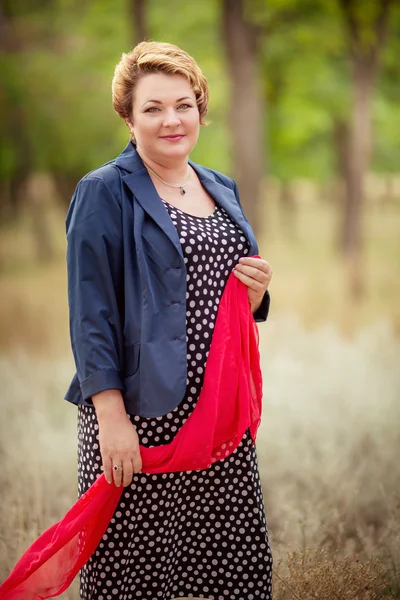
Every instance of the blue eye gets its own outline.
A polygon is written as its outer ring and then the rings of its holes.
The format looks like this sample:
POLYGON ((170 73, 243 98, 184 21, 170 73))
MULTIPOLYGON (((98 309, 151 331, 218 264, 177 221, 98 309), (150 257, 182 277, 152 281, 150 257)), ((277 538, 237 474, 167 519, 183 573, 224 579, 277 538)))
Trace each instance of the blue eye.
MULTIPOLYGON (((146 108, 144 112, 149 113, 157 112, 161 110, 159 107, 153 106, 153 107, 146 108)), ((192 108, 192 105, 191 105, 184 103, 177 107, 177 110, 184 110, 192 108)))

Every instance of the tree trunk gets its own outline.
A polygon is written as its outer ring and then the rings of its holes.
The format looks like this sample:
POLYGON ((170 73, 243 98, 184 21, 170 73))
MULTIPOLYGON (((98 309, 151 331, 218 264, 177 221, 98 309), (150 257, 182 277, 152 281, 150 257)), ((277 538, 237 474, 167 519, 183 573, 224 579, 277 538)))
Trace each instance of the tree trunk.
MULTIPOLYGON (((32 170, 31 149, 26 133, 28 125, 28 120, 22 99, 18 97, 11 102, 9 98, 9 94, 5 81, 0 83, 0 94, 5 97, 7 118, 4 122, 4 136, 3 143, 11 148, 16 157, 13 171, 7 173, 8 181, 8 190, 7 201, 10 205, 5 208, 5 212, 12 221, 20 217, 24 199, 24 193, 27 180, 32 170)), ((12 7, 0 2, 0 51, 6 58, 9 54, 14 57, 23 49, 20 33, 17 29, 13 17, 12 7)))
POLYGON ((132 25, 132 29, 133 33, 132 35, 133 45, 135 46, 142 41, 146 40, 148 38, 148 34, 146 14, 146 4, 147 0, 131 0, 130 10, 132 25))
MULTIPOLYGON (((333 145, 336 156, 336 170, 343 181, 347 181, 349 161, 349 124, 344 120, 335 118, 333 122, 333 145)), ((344 199, 343 204, 344 206, 344 199)))
POLYGON ((362 265, 363 245, 363 225, 362 221, 364 205, 364 180, 369 165, 372 146, 372 129, 371 106, 373 87, 377 75, 380 55, 386 35, 389 16, 389 11, 392 0, 380 0, 375 20, 371 24, 369 44, 364 43, 366 39, 362 21, 357 19, 357 12, 354 0, 340 0, 341 6, 348 30, 348 39, 352 70, 353 106, 349 132, 347 164, 345 171, 345 208, 343 217, 342 236, 342 248, 348 267, 350 282, 350 290, 353 297, 358 298, 362 296, 365 288, 362 265), (373 43, 370 42, 372 34, 373 43))
POLYGON ((353 70, 353 104, 351 122, 349 132, 347 166, 344 171, 345 193, 345 203, 343 217, 341 246, 347 264, 351 295, 355 298, 363 297, 365 290, 363 271, 363 223, 364 201, 364 180, 368 168, 372 143, 371 118, 371 102, 374 74, 363 65, 356 63, 353 70))
POLYGON ((229 72, 231 79, 230 102, 230 126, 232 133, 234 175, 238 185, 242 204, 246 215, 256 233, 261 229, 258 217, 258 209, 262 194, 261 186, 264 168, 263 127, 263 105, 259 88, 258 77, 257 29, 244 19, 244 0, 223 0, 222 7, 222 26, 229 72))
POLYGON ((371 120, 371 102, 374 74, 362 64, 356 64, 354 68, 353 83, 354 97, 352 118, 349 141, 348 167, 345 172, 346 178, 346 194, 347 200, 345 208, 342 243, 345 254, 349 256, 362 250, 362 225, 364 190, 364 178, 369 165, 372 141, 371 120))
MULTIPOLYGON (((23 93, 8 105, 7 124, 9 131, 9 138, 12 142, 16 158, 16 164, 13 171, 9 176, 9 211, 14 219, 18 219, 22 214, 22 209, 29 206, 31 201, 29 181, 34 171, 34 152, 28 131, 30 125, 29 114, 23 93)), ((0 7, 0 29, 3 36, 0 40, 0 50, 6 54, 11 55, 19 60, 19 67, 22 71, 26 67, 18 55, 29 47, 29 40, 24 35, 18 20, 16 20, 10 4, 8 8, 2 3, 0 7)), ((33 210, 33 233, 36 243, 38 260, 50 259, 53 255, 52 243, 45 209, 40 202, 33 210)), ((24 83, 28 80, 24 72, 25 78, 24 83)))
POLYGON ((41 262, 46 262, 52 260, 55 254, 51 231, 48 221, 48 212, 46 204, 39 199, 34 198, 31 203, 32 219, 32 226, 36 249, 36 257, 41 262))
POLYGON ((288 181, 283 181, 281 185, 280 196, 279 198, 280 202, 281 230, 288 240, 294 241, 298 239, 298 231, 297 222, 298 212, 291 183, 288 181))
POLYGON ((78 182, 84 174, 84 173, 58 172, 60 173, 53 173, 52 176, 55 187, 60 200, 64 207, 68 209, 71 199, 76 187, 78 182))

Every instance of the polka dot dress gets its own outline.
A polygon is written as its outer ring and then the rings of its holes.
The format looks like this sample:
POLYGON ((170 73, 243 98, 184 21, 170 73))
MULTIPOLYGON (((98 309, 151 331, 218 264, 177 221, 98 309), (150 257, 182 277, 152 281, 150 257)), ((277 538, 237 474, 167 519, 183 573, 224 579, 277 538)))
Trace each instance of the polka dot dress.
MULTIPOLYGON (((237 449, 228 457, 215 463, 207 470, 154 474, 135 473, 130 486, 124 489, 117 509, 96 551, 81 571, 80 582, 81 600, 171 600, 175 598, 206 598, 210 600, 271 600, 272 561, 255 447, 247 430, 237 449)), ((205 367, 220 299, 230 272, 240 257, 248 253, 250 243, 222 207, 217 206, 209 217, 197 217, 188 214, 162 200, 179 234, 187 270, 187 311, 186 316, 188 372, 186 392, 180 404, 171 412, 156 419, 130 415, 142 445, 150 447, 170 442, 195 408, 203 382, 205 367)), ((78 406, 78 491, 81 496, 101 472, 101 460, 98 437, 98 425, 94 407, 78 406)))

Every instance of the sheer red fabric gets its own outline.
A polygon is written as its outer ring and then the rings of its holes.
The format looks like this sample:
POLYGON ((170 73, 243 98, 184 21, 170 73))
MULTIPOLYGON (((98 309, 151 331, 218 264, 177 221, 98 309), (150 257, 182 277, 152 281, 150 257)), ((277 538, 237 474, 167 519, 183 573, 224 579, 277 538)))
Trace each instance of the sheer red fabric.
MULTIPOLYGON (((250 309, 246 286, 231 273, 220 300, 213 336, 205 369, 203 386, 194 410, 170 444, 150 448, 140 447, 144 473, 155 473, 206 469, 214 462, 225 458, 237 448, 248 427, 254 443, 261 418, 262 408, 262 378, 260 366, 258 329, 250 309)), ((108 484, 102 474, 84 495, 76 502, 63 519, 44 532, 21 557, 11 574, 0 587, 0 599, 5 600, 40 600, 56 596, 66 590, 80 569, 94 552, 104 533, 118 504, 123 488, 108 484)))

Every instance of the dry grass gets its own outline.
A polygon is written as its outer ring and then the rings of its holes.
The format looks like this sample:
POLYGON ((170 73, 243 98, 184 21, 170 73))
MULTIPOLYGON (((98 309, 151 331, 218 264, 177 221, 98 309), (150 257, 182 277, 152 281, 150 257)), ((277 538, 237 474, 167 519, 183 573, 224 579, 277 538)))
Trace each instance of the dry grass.
POLYGON ((263 256, 270 262, 274 269, 274 277, 271 285, 274 296, 274 313, 293 314, 300 316, 302 323, 310 328, 330 322, 335 324, 339 330, 349 336, 382 318, 389 318, 396 333, 400 334, 400 217, 400 200, 384 206, 369 201, 364 217, 364 259, 362 264, 365 293, 362 301, 355 303, 349 295, 347 267, 337 249, 337 241, 340 223, 337 205, 330 203, 304 198, 293 218, 293 226, 286 225, 272 189, 267 202, 263 207, 262 220, 265 231, 260 244, 263 256))
MULTIPOLYGON (((400 598, 400 402, 400 302, 400 209, 394 206, 382 210, 372 206, 365 218, 369 235, 366 250, 367 295, 360 305, 352 305, 345 291, 345 269, 332 249, 334 214, 330 205, 302 204, 296 233, 285 236, 272 195, 267 213, 269 229, 260 247, 274 269, 272 312, 267 325, 260 325, 264 386, 264 414, 257 445, 270 536, 275 560, 274 600, 331 600, 400 598)), ((65 264, 63 256, 62 223, 55 224, 60 258, 49 265, 35 266, 23 242, 26 230, 18 232, 18 261, 10 262, 1 275, 0 320, 0 363, 1 397, 0 445, 2 508, 0 515, 0 580, 6 576, 25 548, 41 531, 60 518, 76 498, 76 408, 61 400, 74 369, 69 353, 65 264)), ((63 596, 64 600, 78 600, 77 583, 63 596)), ((2 238, 1 252, 13 247, 12 236, 2 238)))
MULTIPOLYGON (((400 373, 398 367, 400 344, 389 327, 378 326, 363 330, 350 342, 328 327, 308 332, 295 320, 272 317, 268 327, 260 328, 265 392, 264 415, 257 446, 270 534, 275 560, 275 600, 294 598, 276 575, 284 579, 301 600, 311 598, 344 599, 400 598, 400 470, 398 461, 400 408, 400 373), (287 554, 289 544, 297 551, 287 554), (329 595, 333 586, 336 595, 329 595)), ((0 474, 3 508, 0 519, 0 578, 5 576, 25 547, 46 527, 61 517, 76 497, 76 409, 61 399, 72 371, 71 360, 35 358, 21 352, 3 358, 0 364, 0 376, 3 383, 0 454, 2 466, 0 474)), ((78 600, 76 585, 63 599, 78 600)))
POLYGON ((337 554, 331 555, 325 550, 321 549, 312 551, 308 549, 304 552, 298 551, 288 551, 285 560, 281 560, 277 568, 280 572, 285 574, 285 578, 275 575, 274 594, 274 600, 376 600, 383 597, 389 599, 394 597, 388 593, 388 572, 381 564, 379 560, 373 560, 363 563, 358 560, 347 557, 341 559, 337 554))
POLYGON ((332 327, 325 326, 307 333, 297 320, 272 319, 261 338, 264 381, 264 415, 260 433, 258 452, 269 525, 276 556, 284 556, 288 542, 305 554, 309 547, 326 550, 331 556, 338 555, 342 560, 358 556, 363 563, 378 557, 389 571, 388 579, 394 597, 400 597, 400 467, 398 459, 400 444, 400 371, 399 367, 400 343, 394 336, 389 325, 382 324, 362 330, 350 341, 342 336, 332 327))

